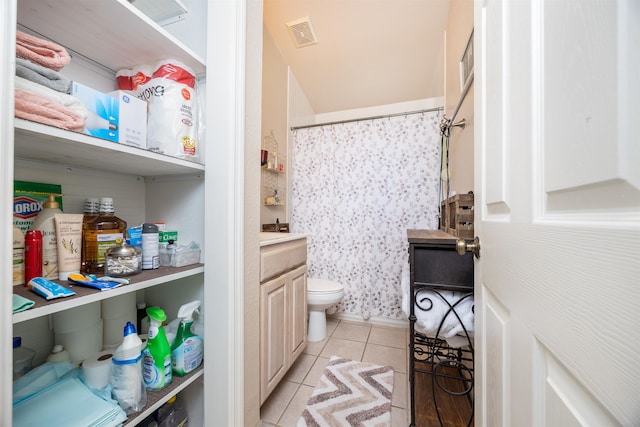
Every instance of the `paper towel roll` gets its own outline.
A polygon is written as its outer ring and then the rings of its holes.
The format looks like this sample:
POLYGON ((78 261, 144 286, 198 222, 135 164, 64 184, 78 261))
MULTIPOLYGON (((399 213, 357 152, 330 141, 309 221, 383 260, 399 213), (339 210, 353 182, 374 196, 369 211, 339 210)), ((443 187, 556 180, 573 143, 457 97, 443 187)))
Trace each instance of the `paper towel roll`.
POLYGON ((101 389, 108 384, 111 371, 113 353, 110 351, 102 351, 84 360, 82 364, 82 371, 86 384, 91 387, 97 389, 101 389))
POLYGON ((95 354, 102 350, 103 326, 103 321, 100 320, 92 326, 86 327, 76 331, 65 333, 61 333, 55 332, 55 342, 64 346, 69 352, 71 360, 74 364, 80 362, 93 354, 95 354))
POLYGON ((86 328, 87 325, 94 325, 101 320, 101 306, 100 302, 94 302, 60 312, 55 313, 52 315, 54 332, 59 333, 63 333, 75 332, 86 328))
POLYGON ((136 300, 136 292, 131 292, 129 293, 103 300, 101 303, 102 319, 126 318, 123 325, 127 322, 125 321, 130 321, 135 325, 137 317, 136 300))

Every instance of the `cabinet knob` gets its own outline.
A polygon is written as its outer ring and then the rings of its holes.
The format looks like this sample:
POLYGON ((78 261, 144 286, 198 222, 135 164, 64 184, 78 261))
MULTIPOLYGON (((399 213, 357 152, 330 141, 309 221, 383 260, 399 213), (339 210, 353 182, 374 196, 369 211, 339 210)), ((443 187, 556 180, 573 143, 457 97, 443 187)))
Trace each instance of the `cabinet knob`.
POLYGON ((459 255, 462 256, 467 252, 472 252, 476 258, 480 258, 480 242, 477 235, 472 243, 468 243, 463 239, 458 239, 456 243, 456 249, 459 255))

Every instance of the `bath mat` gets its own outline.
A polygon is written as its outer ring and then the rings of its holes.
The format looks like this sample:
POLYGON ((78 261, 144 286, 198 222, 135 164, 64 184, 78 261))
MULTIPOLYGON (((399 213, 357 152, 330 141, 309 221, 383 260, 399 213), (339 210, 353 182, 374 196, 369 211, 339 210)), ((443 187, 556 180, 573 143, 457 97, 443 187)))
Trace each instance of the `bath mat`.
POLYGON ((321 427, 387 427, 391 425, 391 402, 394 373, 390 366, 383 366, 332 356, 320 379, 307 403, 306 407, 297 423, 297 427, 308 427, 312 426, 321 427))

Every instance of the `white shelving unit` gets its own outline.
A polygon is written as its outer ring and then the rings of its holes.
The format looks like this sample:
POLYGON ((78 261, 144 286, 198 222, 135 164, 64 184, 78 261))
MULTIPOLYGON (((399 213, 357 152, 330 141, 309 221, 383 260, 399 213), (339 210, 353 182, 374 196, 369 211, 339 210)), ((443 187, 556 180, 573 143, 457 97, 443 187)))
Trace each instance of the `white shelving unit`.
MULTIPOLYGON (((144 63, 153 64, 164 58, 175 58, 191 68, 200 76, 208 74, 206 61, 125 0, 9 0, 0 4, 0 56, 3 64, 0 68, 0 142, 0 184, 2 188, 0 215, 2 222, 1 283, 10 283, 10 252, 9 237, 12 208, 13 181, 17 179, 63 184, 64 212, 81 212, 81 200, 88 196, 113 195, 117 214, 131 225, 147 221, 164 221, 178 228, 180 241, 196 240, 202 247, 202 263, 181 268, 162 268, 130 277, 132 283, 107 292, 75 287, 76 296, 59 300, 47 301, 24 288, 0 287, 0 361, 0 425, 12 425, 11 337, 19 332, 29 344, 31 336, 51 334, 46 325, 49 315, 132 292, 145 297, 148 304, 162 306, 172 319, 181 304, 196 299, 202 300, 201 312, 207 314, 205 327, 205 365, 184 378, 175 377, 170 386, 159 392, 149 392, 147 405, 141 413, 130 415, 126 425, 134 426, 178 392, 186 397, 190 418, 194 425, 223 425, 235 415, 229 409, 232 397, 224 387, 238 372, 226 366, 235 350, 220 350, 219 342, 234 345, 234 334, 225 329, 231 315, 226 312, 219 315, 218 300, 226 309, 232 274, 225 269, 227 255, 220 256, 229 245, 220 240, 206 238, 226 227, 226 217, 205 231, 205 220, 215 219, 217 214, 208 207, 207 200, 228 193, 232 180, 216 175, 223 188, 211 186, 205 191, 205 162, 195 163, 59 129, 13 117, 13 86, 16 25, 65 47, 74 55, 78 55, 100 66, 100 72, 86 68, 93 78, 104 78, 104 70, 116 70, 144 63), (9 303, 13 291, 34 300, 37 305, 26 311, 12 315, 9 303), (205 376, 216 373, 216 381, 205 386, 205 376), (205 267, 211 259, 212 273, 205 267)), ((217 11, 208 13, 228 34, 238 33, 237 27, 227 25, 243 6, 207 5, 217 11)), ((239 84, 234 77, 213 73, 219 87, 234 87, 239 84)), ((221 52, 215 63, 234 57, 234 50, 216 46, 214 51, 221 52)), ((234 102, 235 93, 221 95, 212 105, 212 110, 220 110, 220 102, 234 102)), ((36 361, 41 362, 49 349, 37 348, 36 361)), ((215 143, 234 145, 218 137, 215 143)), ((209 133, 210 139, 226 130, 219 131, 209 133)), ((224 168, 215 173, 227 174, 224 168)))

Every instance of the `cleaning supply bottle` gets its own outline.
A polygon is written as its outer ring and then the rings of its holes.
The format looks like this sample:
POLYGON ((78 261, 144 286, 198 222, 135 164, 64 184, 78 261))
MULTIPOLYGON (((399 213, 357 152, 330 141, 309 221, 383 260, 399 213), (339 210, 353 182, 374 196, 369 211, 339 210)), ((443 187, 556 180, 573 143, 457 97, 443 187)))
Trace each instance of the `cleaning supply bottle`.
POLYGON ((172 396, 164 405, 159 408, 157 417, 158 427, 188 427, 188 413, 183 401, 175 396, 172 396))
POLYGON ((166 319, 166 314, 160 307, 149 307, 146 309, 150 323, 147 345, 143 352, 143 372, 144 382, 147 388, 151 390, 159 390, 171 383, 172 379, 171 356, 171 350, 166 337, 162 324, 166 319))
POLYGON ((123 341, 113 354, 112 361, 112 368, 109 382, 112 387, 112 395, 127 414, 141 410, 146 403, 146 396, 142 374, 141 360, 142 358, 142 342, 136 332, 135 326, 131 322, 127 322, 123 332, 123 341))
POLYGON ((99 215, 86 224, 83 252, 85 253, 85 264, 82 272, 91 274, 104 273, 105 255, 106 251, 114 246, 120 246, 123 244, 127 227, 127 223, 116 216, 112 198, 103 196, 100 200, 99 215))
POLYGON ((178 318, 180 318, 180 324, 175 339, 171 348, 172 358, 172 364, 174 375, 183 376, 189 373, 195 369, 202 363, 203 357, 203 339, 193 333, 193 312, 197 310, 200 305, 200 301, 196 300, 181 306, 178 312, 178 318))
POLYGON ((44 203, 43 208, 38 214, 31 227, 34 230, 40 230, 42 234, 42 277, 48 280, 58 280, 57 243, 56 230, 54 217, 56 213, 62 213, 55 195, 49 193, 47 202, 44 203))

